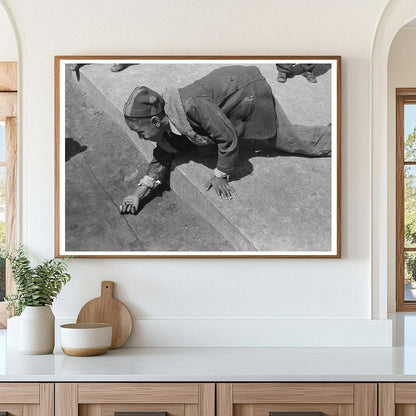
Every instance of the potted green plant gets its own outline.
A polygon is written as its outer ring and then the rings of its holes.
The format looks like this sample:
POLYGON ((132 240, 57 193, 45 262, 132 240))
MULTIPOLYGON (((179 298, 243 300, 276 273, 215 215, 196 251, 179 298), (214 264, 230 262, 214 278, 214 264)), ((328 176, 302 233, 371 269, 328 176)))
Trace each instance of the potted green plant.
POLYGON ((16 286, 16 292, 5 297, 9 310, 14 309, 15 315, 19 316, 19 351, 27 354, 44 354, 51 353, 54 348, 55 319, 51 307, 53 302, 63 287, 70 279, 68 271, 67 258, 46 260, 36 266, 32 266, 23 246, 19 246, 15 251, 5 253, 5 257, 10 261, 11 268, 16 286))

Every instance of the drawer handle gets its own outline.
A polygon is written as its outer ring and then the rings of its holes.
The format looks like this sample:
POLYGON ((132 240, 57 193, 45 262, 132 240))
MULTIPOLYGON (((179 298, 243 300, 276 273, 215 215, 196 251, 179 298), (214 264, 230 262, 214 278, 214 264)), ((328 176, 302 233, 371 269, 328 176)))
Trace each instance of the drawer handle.
POLYGON ((167 413, 169 412, 151 412, 141 411, 143 412, 137 411, 139 412, 116 412, 115 411, 114 416, 167 416, 167 413))
POLYGON ((322 412, 304 412, 295 411, 291 412, 269 412, 269 416, 323 416, 322 412))

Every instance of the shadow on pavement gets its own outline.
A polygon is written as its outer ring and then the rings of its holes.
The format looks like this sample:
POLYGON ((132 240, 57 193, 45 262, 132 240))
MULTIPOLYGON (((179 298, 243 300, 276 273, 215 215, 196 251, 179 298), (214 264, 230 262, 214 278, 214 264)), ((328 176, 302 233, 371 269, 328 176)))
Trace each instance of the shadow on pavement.
POLYGON ((66 137, 65 140, 65 161, 69 161, 70 159, 78 154, 83 152, 88 149, 88 146, 82 145, 78 142, 70 137, 66 137))

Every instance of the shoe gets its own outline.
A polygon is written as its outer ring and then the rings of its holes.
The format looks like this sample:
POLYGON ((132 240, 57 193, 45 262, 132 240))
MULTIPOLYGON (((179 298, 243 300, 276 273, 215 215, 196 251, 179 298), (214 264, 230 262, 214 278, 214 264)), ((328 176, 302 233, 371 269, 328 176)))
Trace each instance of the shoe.
POLYGON ((118 63, 112 65, 111 70, 113 72, 120 72, 127 68, 131 64, 116 64, 118 63))
POLYGON ((307 71, 302 74, 309 82, 313 83, 317 83, 317 81, 316 77, 312 72, 308 71, 307 71))
POLYGON ((67 64, 67 68, 71 71, 78 71, 80 67, 84 66, 82 65, 84 64, 67 64))
POLYGON ((284 72, 280 72, 280 71, 278 72, 277 81, 281 83, 285 83, 287 79, 287 74, 284 72))

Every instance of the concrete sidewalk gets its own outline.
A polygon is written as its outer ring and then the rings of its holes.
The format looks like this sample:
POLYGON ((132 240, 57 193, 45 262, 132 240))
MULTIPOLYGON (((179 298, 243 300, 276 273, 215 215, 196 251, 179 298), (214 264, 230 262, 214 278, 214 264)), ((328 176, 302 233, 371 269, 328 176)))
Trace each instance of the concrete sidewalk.
POLYGON ((165 186, 160 187, 146 199, 147 203, 142 205, 139 215, 120 215, 119 206, 124 197, 131 192, 132 188, 145 174, 148 163, 121 128, 105 113, 96 109, 95 105, 83 88, 71 74, 67 79, 66 91, 65 132, 65 250, 72 252, 81 252, 93 254, 98 251, 106 253, 110 252, 187 251, 192 247, 195 251, 223 251, 232 250, 231 245, 207 222, 173 192, 169 192, 165 186))
MULTIPOLYGON (((231 183, 238 195, 233 201, 220 200, 213 191, 205 192, 205 183, 212 175, 211 169, 215 167, 216 157, 208 157, 198 153, 188 154, 176 160, 176 165, 171 175, 171 188, 182 200, 186 202, 227 239, 235 250, 248 251, 328 251, 331 247, 331 158, 306 158, 280 155, 277 151, 255 143, 247 143, 241 147, 239 167, 231 183)), ((131 150, 126 145, 125 152, 139 151, 149 162, 152 156, 153 144, 139 139, 125 124, 122 109, 131 91, 138 85, 145 85, 158 91, 162 91, 165 85, 183 86, 206 74, 220 65, 134 65, 119 73, 112 73, 108 64, 93 64, 82 67, 80 73, 80 83, 92 99, 97 110, 104 111, 131 137, 131 150)), ((310 84, 302 75, 289 80, 284 84, 277 84, 277 71, 273 64, 258 66, 267 79, 291 121, 296 124, 327 124, 331 122, 330 117, 331 104, 328 100, 331 72, 319 76, 317 84, 310 84)), ((103 188, 108 179, 102 178, 103 188)), ((137 183, 132 180, 131 190, 137 183)))

